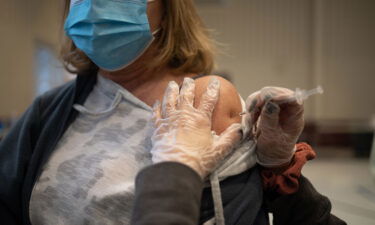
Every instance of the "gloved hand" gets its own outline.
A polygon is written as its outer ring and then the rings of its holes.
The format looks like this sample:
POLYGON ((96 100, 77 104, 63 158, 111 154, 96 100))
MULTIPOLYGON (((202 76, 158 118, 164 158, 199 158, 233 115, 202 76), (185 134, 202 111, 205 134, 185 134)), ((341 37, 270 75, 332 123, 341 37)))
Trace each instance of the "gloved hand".
POLYGON ((195 85, 194 80, 185 77, 180 93, 178 85, 173 81, 169 83, 164 96, 162 104, 158 103, 154 104, 153 120, 156 128, 152 137, 152 142, 153 146, 151 151, 152 157, 152 161, 155 163, 166 161, 174 161, 179 162, 191 167, 203 178, 210 174, 223 159, 233 150, 235 145, 242 137, 241 124, 233 124, 226 129, 220 136, 214 135, 211 129, 211 120, 212 113, 219 96, 220 81, 216 79, 212 79, 202 97, 198 108, 194 108, 194 99, 195 85))
POLYGON ((265 87, 258 91, 252 94, 247 98, 246 103, 245 128, 244 133, 245 137, 257 139, 257 153, 258 163, 263 166, 270 167, 277 167, 289 162, 293 156, 295 151, 295 145, 304 127, 304 121, 303 114, 304 110, 303 106, 296 101, 293 90, 279 87, 265 87))

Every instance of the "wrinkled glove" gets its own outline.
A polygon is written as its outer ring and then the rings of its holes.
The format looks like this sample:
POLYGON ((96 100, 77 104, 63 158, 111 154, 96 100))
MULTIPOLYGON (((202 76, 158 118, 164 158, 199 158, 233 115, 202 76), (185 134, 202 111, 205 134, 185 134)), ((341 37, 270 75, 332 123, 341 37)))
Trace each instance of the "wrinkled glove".
POLYGON ((289 89, 278 87, 265 87, 249 96, 246 101, 246 110, 244 136, 250 138, 255 138, 257 141, 257 160, 260 165, 268 167, 277 167, 289 162, 293 156, 295 151, 295 145, 304 127, 304 121, 303 114, 304 110, 303 105, 298 103, 295 97, 295 92, 289 89))
POLYGON ((233 124, 226 129, 220 136, 215 135, 211 130, 211 121, 212 113, 219 96, 220 81, 214 78, 210 82, 206 91, 202 97, 198 108, 193 107, 194 102, 195 82, 190 78, 185 78, 181 90, 175 82, 170 82, 165 93, 162 104, 156 103, 153 110, 153 120, 156 127, 151 140, 153 145, 151 152, 152 156, 152 161, 155 163, 166 161, 174 161, 179 162, 191 167, 203 178, 210 174, 223 159, 231 152, 242 137, 241 124, 233 124))

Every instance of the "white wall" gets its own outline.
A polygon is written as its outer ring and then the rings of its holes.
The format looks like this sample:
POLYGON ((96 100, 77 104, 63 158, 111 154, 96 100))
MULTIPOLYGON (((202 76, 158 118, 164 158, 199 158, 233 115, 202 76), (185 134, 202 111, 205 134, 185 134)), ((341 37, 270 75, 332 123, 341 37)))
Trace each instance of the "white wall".
POLYGON ((290 88, 312 88, 320 84, 325 88, 324 96, 314 97, 306 102, 308 118, 323 120, 337 119, 348 120, 357 119, 366 121, 375 111, 374 91, 375 79, 375 1, 370 0, 230 0, 224 5, 213 7, 209 5, 201 5, 200 11, 208 27, 213 28, 216 32, 215 37, 221 42, 228 44, 226 51, 229 56, 223 55, 218 58, 219 70, 227 71, 232 75, 240 93, 244 96, 264 86, 273 85, 284 86, 290 88))
POLYGON ((32 101, 35 96, 34 61, 35 47, 40 42, 49 45, 55 50, 57 56, 61 35, 60 28, 62 1, 56 0, 35 0, 31 1, 19 0, 2 0, 0 3, 0 25, 1 29, 0 44, 0 117, 7 117, 20 115, 32 101))
POLYGON ((8 116, 18 114, 23 111, 27 105, 29 105, 32 100, 32 87, 31 85, 33 81, 32 72, 33 67, 32 62, 32 53, 33 55, 31 28, 29 23, 30 19, 30 5, 29 1, 19 0, 15 0, 11 1, 0 1, 0 26, 1 28, 0 43, 0 116, 8 116))
POLYGON ((323 98, 317 98, 317 117, 327 119, 351 119, 362 120, 370 118, 371 114, 375 114, 375 1, 371 0, 319 0, 317 5, 318 15, 317 25, 318 33, 316 39, 317 58, 316 63, 317 74, 314 79, 326 86, 326 93, 323 98))

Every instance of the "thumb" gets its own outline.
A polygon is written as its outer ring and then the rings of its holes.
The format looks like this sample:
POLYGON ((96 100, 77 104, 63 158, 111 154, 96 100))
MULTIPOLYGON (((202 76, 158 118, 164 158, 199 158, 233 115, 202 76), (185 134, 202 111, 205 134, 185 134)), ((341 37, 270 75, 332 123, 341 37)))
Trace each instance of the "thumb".
POLYGON ((223 159, 230 153, 234 150, 234 146, 240 141, 242 137, 242 133, 241 124, 237 123, 235 123, 231 125, 220 135, 215 144, 215 152, 216 152, 220 155, 221 159, 223 159))
POLYGON ((279 124, 279 117, 280 107, 276 104, 270 101, 263 107, 260 117, 260 119, 258 127, 259 129, 266 128, 276 128, 279 124))

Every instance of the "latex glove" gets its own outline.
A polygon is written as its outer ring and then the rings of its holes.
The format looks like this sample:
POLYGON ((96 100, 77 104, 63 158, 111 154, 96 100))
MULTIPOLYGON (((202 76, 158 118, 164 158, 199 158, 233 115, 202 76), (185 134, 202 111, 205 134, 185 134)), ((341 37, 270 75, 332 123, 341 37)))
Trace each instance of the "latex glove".
POLYGON ((233 150, 236 143, 242 138, 241 124, 233 124, 226 129, 220 136, 215 135, 211 130, 211 121, 212 113, 219 96, 220 81, 216 79, 212 79, 201 99, 200 104, 197 109, 193 106, 194 100, 195 85, 194 80, 185 77, 181 90, 175 82, 170 82, 166 90, 161 106, 159 102, 154 105, 153 120, 156 128, 152 137, 152 142, 153 146, 151 151, 152 157, 152 161, 155 163, 166 161, 174 161, 179 162, 191 167, 203 178, 204 178, 214 170, 219 162, 220 162, 233 150))
POLYGON ((304 109, 302 104, 297 103, 293 91, 289 89, 278 87, 265 87, 258 91, 252 94, 247 98, 246 103, 245 128, 244 133, 245 137, 254 138, 257 140, 257 158, 260 165, 268 167, 275 167, 283 165, 289 162, 293 156, 295 151, 295 145, 304 127, 304 120, 303 115, 304 109))

